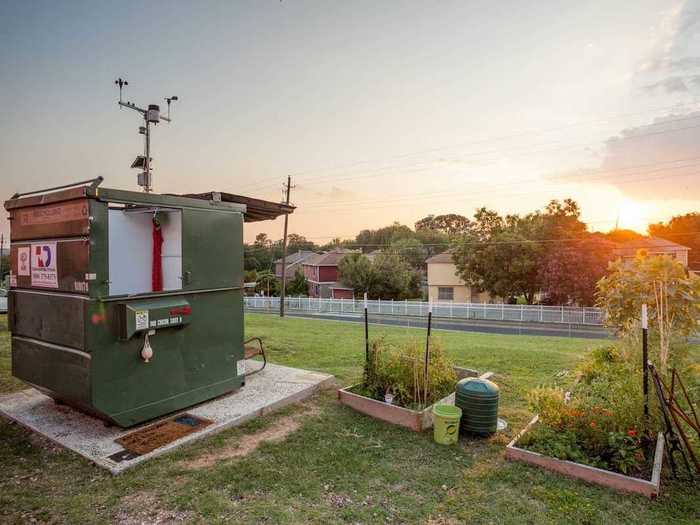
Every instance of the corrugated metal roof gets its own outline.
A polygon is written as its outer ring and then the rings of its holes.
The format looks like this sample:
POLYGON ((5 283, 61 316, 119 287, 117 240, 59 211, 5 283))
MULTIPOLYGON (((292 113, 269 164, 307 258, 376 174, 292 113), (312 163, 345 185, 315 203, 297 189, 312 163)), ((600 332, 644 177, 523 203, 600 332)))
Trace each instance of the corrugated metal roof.
POLYGON ((337 266, 338 262, 345 256, 354 252, 351 250, 335 250, 333 251, 315 255, 303 261, 303 265, 318 266, 337 266))
POLYGON ((295 206, 249 197, 222 192, 216 192, 212 191, 203 193, 177 195, 182 197, 202 199, 205 200, 220 200, 223 202, 230 202, 246 205, 246 210, 244 217, 245 222, 256 222, 266 220, 272 220, 282 215, 294 213, 295 206))
MULTIPOLYGON (((312 256, 316 255, 316 253, 312 251, 304 250, 300 250, 296 252, 287 255, 286 261, 287 265, 292 265, 307 259, 312 256)), ((282 263, 282 258, 280 258, 275 261, 275 263, 282 263)))

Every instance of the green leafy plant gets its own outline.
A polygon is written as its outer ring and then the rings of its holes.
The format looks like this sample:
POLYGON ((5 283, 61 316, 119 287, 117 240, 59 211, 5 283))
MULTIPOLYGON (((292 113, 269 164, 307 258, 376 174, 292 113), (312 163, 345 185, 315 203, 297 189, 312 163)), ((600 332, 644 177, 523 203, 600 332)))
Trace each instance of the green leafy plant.
POLYGON ((700 316, 700 278, 693 274, 689 274, 681 263, 667 256, 649 256, 641 250, 633 260, 619 260, 610 264, 610 274, 597 283, 597 303, 604 311, 606 323, 617 330, 623 337, 636 337, 639 331, 642 304, 647 304, 649 309, 649 331, 654 343, 649 347, 655 350, 655 357, 662 371, 666 371, 673 362, 676 348, 684 346, 688 336, 697 330, 697 321, 700 316))
POLYGON ((618 432, 610 432, 608 435, 608 444, 610 455, 610 464, 616 470, 626 474, 638 470, 645 461, 644 447, 642 447, 641 439, 636 429, 630 429, 626 433, 618 432))
POLYGON ((393 395, 394 403, 409 408, 424 408, 445 397, 453 391, 457 380, 452 361, 447 357, 440 339, 430 338, 430 355, 427 378, 426 378, 424 357, 425 347, 423 341, 413 340, 397 345, 388 344, 383 338, 371 342, 369 355, 365 367, 361 393, 370 397, 383 400, 387 393, 393 395))
POLYGON ((569 396, 561 388, 539 387, 531 391, 528 396, 529 409, 539 415, 539 424, 523 441, 529 449, 561 459, 565 459, 612 470, 626 474, 637 474, 646 468, 655 439, 653 429, 658 427, 657 413, 653 410, 650 419, 644 418, 641 384, 641 365, 631 350, 623 345, 608 345, 594 349, 578 367, 578 382, 569 396))

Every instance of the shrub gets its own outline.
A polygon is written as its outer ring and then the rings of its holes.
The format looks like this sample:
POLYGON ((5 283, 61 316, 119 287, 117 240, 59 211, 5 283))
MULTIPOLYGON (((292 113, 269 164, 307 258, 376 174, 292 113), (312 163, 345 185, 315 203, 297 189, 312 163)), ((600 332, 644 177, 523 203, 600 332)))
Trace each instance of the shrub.
POLYGON ((646 451, 654 443, 655 435, 652 430, 659 427, 658 413, 654 409, 656 401, 652 389, 650 393, 651 417, 645 422, 643 411, 641 360, 630 347, 622 345, 609 345, 593 350, 578 367, 578 381, 571 395, 567 396, 561 388, 540 387, 530 392, 528 398, 529 408, 540 415, 540 424, 525 441, 532 450, 555 457, 610 469, 627 474, 640 472, 648 463, 646 451))
POLYGON ((383 338, 371 342, 369 356, 365 366, 363 390, 364 395, 382 400, 387 392, 393 394, 395 404, 411 408, 421 408, 428 406, 450 394, 454 390, 456 379, 453 362, 447 357, 440 339, 430 338, 430 358, 428 370, 427 386, 424 371, 424 357, 425 347, 423 341, 411 340, 400 345, 388 345, 383 338))

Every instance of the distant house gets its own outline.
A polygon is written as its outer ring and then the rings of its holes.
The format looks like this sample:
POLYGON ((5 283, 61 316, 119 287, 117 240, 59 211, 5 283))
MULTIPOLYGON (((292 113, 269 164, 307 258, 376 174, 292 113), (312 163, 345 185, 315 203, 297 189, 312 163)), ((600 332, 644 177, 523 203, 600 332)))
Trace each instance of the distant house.
POLYGON ((638 251, 643 250, 650 256, 664 255, 669 256, 679 261, 687 268, 688 264, 688 255, 690 248, 665 239, 654 237, 645 238, 632 240, 621 243, 614 249, 613 254, 617 257, 627 260, 634 259, 638 251))
POLYGON ((428 296, 430 301, 437 302, 444 302, 467 303, 471 302, 486 303, 503 302, 499 299, 496 299, 486 292, 479 292, 468 285, 459 275, 453 260, 451 250, 431 257, 426 260, 427 268, 428 296))
POLYGON ((346 287, 339 282, 338 266, 339 261, 351 251, 338 249, 327 253, 317 254, 304 260, 302 264, 304 274, 309 284, 308 288, 310 297, 351 299, 353 296, 353 292, 352 288, 346 287))
MULTIPOLYGON (((286 268, 285 281, 290 282, 294 277, 297 269, 302 269, 302 262, 317 254, 314 251, 301 250, 287 255, 286 262, 287 270, 286 268)), ((281 258, 275 261, 275 275, 281 282, 282 276, 282 272, 283 266, 281 258)))

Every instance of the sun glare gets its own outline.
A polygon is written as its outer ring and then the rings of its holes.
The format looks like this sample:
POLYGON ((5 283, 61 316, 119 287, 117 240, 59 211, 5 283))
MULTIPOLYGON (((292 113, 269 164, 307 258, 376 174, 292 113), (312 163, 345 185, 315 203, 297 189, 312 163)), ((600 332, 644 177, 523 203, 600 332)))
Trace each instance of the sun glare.
POLYGON ((618 228, 634 230, 640 233, 646 233, 649 220, 647 211, 643 205, 633 201, 625 200, 620 203, 618 209, 618 228))

